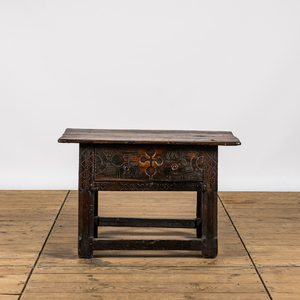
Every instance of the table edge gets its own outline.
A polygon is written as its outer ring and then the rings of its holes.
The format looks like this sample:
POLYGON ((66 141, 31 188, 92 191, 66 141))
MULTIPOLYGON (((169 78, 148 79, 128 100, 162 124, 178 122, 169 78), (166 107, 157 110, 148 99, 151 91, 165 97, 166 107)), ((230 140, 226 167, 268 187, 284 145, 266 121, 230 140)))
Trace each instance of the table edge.
MULTIPOLYGON (((203 142, 195 141, 185 141, 181 140, 173 141, 166 141, 162 140, 160 141, 146 140, 137 141, 125 140, 121 140, 91 139, 87 138, 83 139, 82 138, 70 137, 70 131, 79 130, 92 130, 90 129, 79 129, 67 128, 62 136, 58 140, 59 143, 69 143, 92 144, 101 144, 108 145, 106 144, 131 145, 135 145, 133 144, 140 145, 150 144, 165 145, 192 145, 223 146, 237 146, 242 144, 239 139, 233 135, 231 131, 204 131, 172 130, 163 130, 167 132, 194 133, 199 133, 226 134, 230 136, 232 140, 230 141, 201 141, 203 142)), ((119 130, 111 129, 113 130, 105 129, 103 131, 107 130, 108 131, 134 131, 141 132, 145 131, 158 132, 162 130, 136 130, 138 129, 130 130, 119 130)))

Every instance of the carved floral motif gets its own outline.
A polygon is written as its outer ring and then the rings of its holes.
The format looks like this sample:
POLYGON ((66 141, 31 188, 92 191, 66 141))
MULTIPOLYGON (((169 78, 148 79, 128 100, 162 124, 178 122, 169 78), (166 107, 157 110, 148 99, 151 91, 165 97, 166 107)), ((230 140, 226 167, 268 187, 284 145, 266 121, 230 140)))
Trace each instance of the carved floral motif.
POLYGON ((201 147, 194 147, 188 146, 178 148, 174 146, 151 146, 150 148, 142 145, 130 145, 121 149, 116 146, 95 146, 95 181, 110 180, 126 180, 157 181, 203 181, 203 152, 201 147))

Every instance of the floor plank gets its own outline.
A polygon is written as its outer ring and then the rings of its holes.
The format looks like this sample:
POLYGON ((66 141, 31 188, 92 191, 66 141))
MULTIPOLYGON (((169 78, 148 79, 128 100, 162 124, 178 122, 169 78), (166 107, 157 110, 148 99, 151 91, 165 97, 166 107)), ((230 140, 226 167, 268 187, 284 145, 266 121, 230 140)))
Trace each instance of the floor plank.
MULTIPOLYGON (((215 259, 202 259, 197 251, 96 251, 93 259, 79 259, 77 255, 77 191, 71 191, 58 218, 20 299, 121 299, 164 299, 270 299, 256 271, 258 271, 273 300, 300 299, 300 241, 298 232, 300 228, 300 193, 240 192, 220 192, 218 234, 219 232, 219 256, 215 259)), ((0 299, 14 300, 18 299, 22 290, 68 191, 0 191, 0 211, 0 299)), ((171 217, 188 218, 195 216, 195 194, 191 192, 147 193, 99 193, 100 204, 99 209, 102 216, 149 217, 171 217)), ((133 237, 164 237, 173 238, 195 236, 195 231, 190 229, 112 228, 107 227, 99 229, 102 236, 135 238, 133 237)))
POLYGON ((273 299, 300 299, 300 240, 299 236, 300 222, 300 193, 294 192, 253 192, 249 193, 245 192, 221 192, 219 195, 224 205, 253 260, 267 288, 273 299))
MULTIPOLYGON (((77 192, 73 191, 69 195, 25 290, 21 299, 37 299, 41 297, 45 299, 94 299, 161 299, 239 299, 269 299, 267 294, 236 232, 221 205, 219 207, 219 256, 215 259, 202 259, 197 251, 96 251, 93 259, 79 259, 77 255, 77 192)), ((99 193, 99 209, 101 216, 152 217, 195 217, 195 193, 186 192, 140 193, 120 193, 99 193)), ((133 228, 113 228, 105 227, 100 230, 101 236, 120 237, 166 237, 173 238, 195 236, 195 230, 187 229, 133 228)))
POLYGON ((1 205, 0 217, 0 299, 18 299, 30 273, 35 263, 58 212, 67 194, 67 191, 0 191, 0 207, 1 205))
POLYGON ((0 300, 17 300, 19 299, 19 295, 11 295, 7 294, 9 295, 2 294, 2 296, 0 293, 0 300))
MULTIPOLYGON (((264 294, 260 293, 254 293, 254 292, 246 294, 247 293, 221 293, 201 292, 201 298, 199 298, 199 292, 191 293, 164 293, 134 293, 126 292, 121 294, 112 292, 110 293, 101 293, 101 297, 98 292, 89 292, 88 294, 85 292, 75 293, 58 293, 52 292, 50 293, 43 293, 42 298, 44 300, 52 300, 56 299, 73 300, 99 299, 104 300, 151 300, 155 299, 172 300, 203 299, 208 300, 222 300, 226 299, 235 300, 264 300, 268 299, 264 294), (227 297, 230 295, 230 298, 227 297)), ((41 299, 41 294, 27 293, 21 299, 28 300, 32 300, 41 299)))

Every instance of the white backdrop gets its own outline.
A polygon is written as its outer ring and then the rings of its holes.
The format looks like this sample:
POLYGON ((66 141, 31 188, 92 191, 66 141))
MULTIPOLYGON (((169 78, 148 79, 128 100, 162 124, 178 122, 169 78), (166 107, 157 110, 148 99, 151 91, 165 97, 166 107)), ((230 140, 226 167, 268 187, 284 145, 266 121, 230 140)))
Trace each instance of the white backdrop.
POLYGON ((156 0, 148 1, 137 0, 73 1, 6 1, 0 0, 0 84, 1 118, 0 189, 77 189, 78 144, 58 144, 57 140, 66 128, 158 129, 211 130, 230 130, 243 142, 241 147, 219 147, 219 190, 280 190, 300 191, 299 129, 300 85, 300 1, 283 0, 219 1, 156 0))

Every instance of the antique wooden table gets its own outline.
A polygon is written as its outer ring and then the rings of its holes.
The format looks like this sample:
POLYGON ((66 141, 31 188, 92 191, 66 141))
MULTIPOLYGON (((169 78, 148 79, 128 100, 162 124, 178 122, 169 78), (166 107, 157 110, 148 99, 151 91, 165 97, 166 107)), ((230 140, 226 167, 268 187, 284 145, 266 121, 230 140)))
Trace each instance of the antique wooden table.
POLYGON ((218 146, 240 145, 240 141, 230 132, 198 131, 119 130, 73 129, 67 129, 58 142, 65 143, 79 143, 79 205, 78 222, 79 226, 78 241, 78 249, 79 257, 86 258, 91 258, 94 250, 199 250, 204 258, 215 258, 218 250, 217 237, 217 180, 218 146), (98 191, 197 191, 197 206, 194 219, 156 219, 105 217, 98 216, 98 191), (124 239, 98 238, 98 226, 188 228, 196 228, 195 238, 169 239, 124 239))

